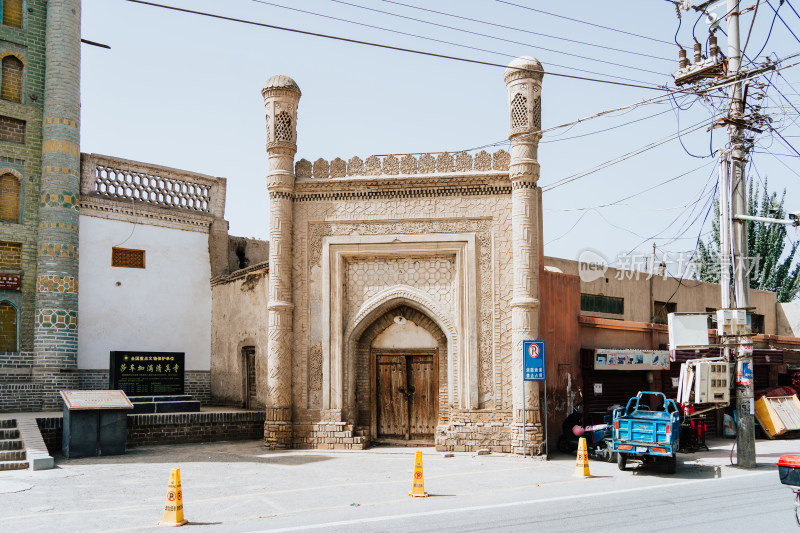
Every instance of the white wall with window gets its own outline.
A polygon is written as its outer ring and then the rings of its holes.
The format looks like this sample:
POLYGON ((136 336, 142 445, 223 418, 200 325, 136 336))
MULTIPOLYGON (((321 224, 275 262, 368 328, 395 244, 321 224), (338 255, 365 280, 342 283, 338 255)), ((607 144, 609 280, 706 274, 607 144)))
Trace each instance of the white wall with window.
POLYGON ((82 215, 80 221, 79 296, 79 341, 78 366, 84 369, 107 369, 111 351, 155 351, 186 352, 186 370, 210 370, 211 310, 210 265, 208 233, 189 231, 82 215), (112 251, 116 248, 126 252, 117 256, 115 262, 126 266, 112 266, 112 251))

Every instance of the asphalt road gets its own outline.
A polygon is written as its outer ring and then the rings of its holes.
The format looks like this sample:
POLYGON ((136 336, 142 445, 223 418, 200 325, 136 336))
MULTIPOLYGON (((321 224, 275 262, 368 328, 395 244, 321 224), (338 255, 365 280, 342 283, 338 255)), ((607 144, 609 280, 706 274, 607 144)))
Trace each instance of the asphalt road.
POLYGON ((547 462, 499 454, 485 456, 463 453, 449 459, 431 449, 423 449, 426 498, 409 498, 415 449, 379 448, 359 452, 265 451, 258 442, 204 444, 138 448, 123 456, 57 461, 58 468, 45 472, 0 472, 0 531, 155 531, 162 514, 170 468, 181 467, 185 513, 190 531, 565 531, 573 532, 634 531, 758 531, 771 532, 800 530, 795 522, 792 491, 780 484, 775 466, 778 456, 800 449, 796 441, 760 441, 757 445, 759 468, 744 470, 729 466, 730 441, 721 441, 709 452, 679 455, 678 473, 671 476, 654 464, 621 473, 614 464, 591 461, 591 479, 575 478, 575 459, 561 455, 547 462))

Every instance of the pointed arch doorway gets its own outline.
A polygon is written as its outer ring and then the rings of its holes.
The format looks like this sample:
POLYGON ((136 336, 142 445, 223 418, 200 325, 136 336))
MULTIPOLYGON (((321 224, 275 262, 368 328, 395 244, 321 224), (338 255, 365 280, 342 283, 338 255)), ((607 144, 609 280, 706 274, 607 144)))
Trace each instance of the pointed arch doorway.
POLYGON ((429 319, 418 311, 405 306, 401 306, 388 312, 376 321, 375 328, 370 328, 377 334, 369 344, 370 407, 371 433, 375 442, 413 445, 433 443, 439 414, 439 360, 446 351, 446 342, 440 329, 429 319))

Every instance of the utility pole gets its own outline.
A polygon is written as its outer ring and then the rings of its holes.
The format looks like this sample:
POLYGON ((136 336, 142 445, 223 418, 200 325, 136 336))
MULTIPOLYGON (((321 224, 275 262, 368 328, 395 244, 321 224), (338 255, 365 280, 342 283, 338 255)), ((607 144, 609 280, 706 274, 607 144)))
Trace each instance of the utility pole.
MULTIPOLYGON (((747 262, 748 250, 747 221, 738 219, 737 215, 747 215, 746 184, 744 172, 745 159, 743 122, 744 118, 744 108, 742 82, 738 81, 730 87, 730 115, 731 123, 728 128, 730 143, 730 179, 732 183, 732 243, 735 307, 739 309, 747 309, 749 305, 749 286, 747 262)), ((735 350, 737 367, 736 394, 737 426, 737 465, 744 468, 754 468, 756 464, 755 447, 752 370, 753 366, 751 337, 748 330, 746 338, 738 337, 735 350), (747 377, 749 371, 751 378, 747 377)), ((730 77, 738 76, 741 65, 741 56, 739 26, 739 0, 727 0, 728 24, 728 70, 730 77)), ((730 292, 730 286, 722 285, 723 301, 730 292)))

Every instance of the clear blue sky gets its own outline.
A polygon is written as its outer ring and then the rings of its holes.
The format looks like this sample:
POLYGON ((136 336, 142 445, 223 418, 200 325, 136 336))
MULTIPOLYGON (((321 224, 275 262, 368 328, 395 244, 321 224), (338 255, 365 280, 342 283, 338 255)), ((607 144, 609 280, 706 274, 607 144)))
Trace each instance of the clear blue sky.
MULTIPOLYGON (((191 170, 228 178, 226 215, 233 235, 268 238, 265 132, 261 86, 274 73, 294 77, 303 92, 299 107, 297 160, 391 153, 457 151, 507 140, 508 121, 503 69, 374 48, 169 11, 119 0, 83 0, 83 38, 111 45, 111 51, 82 45, 82 150, 191 170)), ((637 84, 668 84, 678 63, 674 35, 691 55, 692 29, 702 42, 708 37, 708 24, 693 11, 682 15, 680 31, 674 5, 666 0, 588 1, 556 2, 509 0, 514 3, 648 37, 642 38, 490 0, 464 1, 380 0, 322 0, 257 2, 252 0, 163 0, 170 5, 288 27, 503 64, 520 55, 537 56, 547 71, 637 84), (476 21, 422 11, 407 6, 423 7, 476 21), (419 19, 415 21, 353 6, 359 6, 419 19), (386 28, 364 27, 330 17, 386 28), (279 5, 324 15, 294 12, 279 5), (458 31, 421 21, 467 30, 458 31)), ((613 261, 619 253, 637 250, 649 254, 654 239, 660 254, 694 250, 698 234, 710 229, 713 210, 703 225, 716 177, 714 159, 691 157, 676 139, 547 192, 547 186, 668 137, 711 116, 711 105, 678 95, 683 111, 668 101, 614 114, 544 134, 539 152, 544 200, 545 254, 573 259, 585 248, 593 248, 613 261), (591 209, 640 191, 698 168, 694 172, 616 205, 591 209)), ((656 91, 544 75, 542 121, 545 129, 602 111, 658 96, 656 91)), ((787 189, 788 210, 800 210, 800 158, 774 134, 762 134, 753 158, 758 174, 775 190, 787 189)), ((765 106, 782 135, 800 151, 800 129, 797 124, 800 101, 800 65, 772 75, 765 106)), ((752 59, 766 43, 761 56, 783 57, 800 52, 800 43, 777 17, 768 41, 767 36, 779 1, 761 2, 746 52, 752 59)), ((725 129, 714 130, 713 140, 703 127, 682 137, 686 150, 701 157, 725 144, 725 129)), ((778 11, 795 35, 800 36, 800 0, 792 0, 778 11)), ((753 11, 740 18, 744 44, 753 11)), ((725 35, 718 33, 723 52, 727 50, 725 35)), ((789 229, 789 236, 797 241, 797 230, 789 229)))

